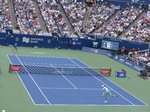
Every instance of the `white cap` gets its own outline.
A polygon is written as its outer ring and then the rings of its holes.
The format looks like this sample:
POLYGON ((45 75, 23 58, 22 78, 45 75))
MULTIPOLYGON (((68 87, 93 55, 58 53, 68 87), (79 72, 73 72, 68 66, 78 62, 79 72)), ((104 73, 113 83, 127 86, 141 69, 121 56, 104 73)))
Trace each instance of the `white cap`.
POLYGON ((2 112, 7 112, 4 110, 2 110, 2 112))
POLYGON ((101 85, 101 87, 104 87, 104 85, 101 85))

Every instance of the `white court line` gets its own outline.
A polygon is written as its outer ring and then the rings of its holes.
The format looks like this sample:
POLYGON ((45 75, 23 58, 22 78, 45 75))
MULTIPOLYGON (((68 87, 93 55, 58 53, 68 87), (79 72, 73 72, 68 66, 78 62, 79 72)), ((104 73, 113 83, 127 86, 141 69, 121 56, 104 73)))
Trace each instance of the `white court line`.
POLYGON ((51 105, 50 101, 49 101, 40 88, 34 79, 28 71, 29 70, 26 70, 26 69, 21 61, 17 55, 15 55, 21 64, 25 69, 30 77, 33 81, 43 96, 48 103, 50 105, 51 105))
MULTIPOLYGON (((119 86, 110 80, 106 78, 108 80, 113 83, 119 87, 123 90, 130 94, 130 95, 134 97, 140 101, 142 102, 142 101, 137 98, 125 90, 123 89, 119 86)), ((42 56, 30 56, 33 57, 44 57, 42 56)), ((108 105, 109 106, 119 106, 119 105, 108 105)), ((98 79, 99 81, 105 84, 105 83, 98 79)), ((127 106, 133 106, 131 105, 124 105, 127 106)), ((133 105, 136 106, 142 106, 140 105, 133 105)), ((38 105, 43 105, 41 104, 35 104, 38 105)), ((144 104, 148 106, 148 105, 143 102, 144 103, 144 104)), ((75 63, 73 60, 72 61, 75 63)), ((70 105, 70 104, 66 104, 69 105, 70 105)), ((51 58, 50 56, 49 58, 51 58)), ((66 58, 65 56, 64 58, 66 58)), ((122 106, 121 104, 120 107, 121 106, 122 106)), ((21 56, 21 55, 20 54, 20 56, 21 56)), ((27 55, 27 57, 28 57, 28 56, 27 55)), ((46 56, 46 58, 47 58, 47 57, 46 56)), ((57 57, 56 56, 56 58, 57 58, 57 57)), ((69 58, 68 57, 68 59, 69 59, 69 58)), ((70 60, 71 60, 71 59, 70 58, 70 60)), ((78 59, 77 58, 77 60, 78 60, 78 59)), ((79 59, 79 61, 80 61, 80 60, 79 59)), ((11 62, 11 61, 10 60, 10 62, 11 62)), ((82 63, 83 63, 83 62, 82 61, 82 63)), ((86 64, 85 63, 85 65, 86 65, 86 64)), ((108 87, 109 87, 109 86, 108 85, 108 87)), ((113 89, 112 88, 112 90, 113 90, 113 89)), ((28 91, 27 90, 27 92, 28 92, 28 91)), ((115 90, 115 92, 116 92, 116 91, 115 90)), ((45 105, 45 104, 44 103, 44 105, 45 105)), ((56 103, 56 105, 57 105, 57 104, 56 103)), ((60 103, 60 105, 61 105, 61 104, 60 103)), ((71 104, 71 105, 72 105, 73 104, 71 104)), ((86 105, 86 104, 85 103, 85 105, 86 105)), ((106 106, 107 106, 107 105, 106 105, 106 106)))
MULTIPOLYGON (((140 101, 147 106, 148 106, 148 105, 133 95, 119 86, 110 80, 108 78, 104 77, 105 78, 120 88, 135 98, 140 101)), ((81 62, 80 60, 76 58, 77 60, 81 62)), ((86 65, 85 62, 84 64, 86 65)), ((107 86, 109 87, 108 84, 107 86)), ((116 92, 115 89, 114 91, 116 92)), ((82 63, 83 63, 83 62, 82 61, 82 63)), ((104 84, 105 84, 105 83, 104 82, 104 84)), ((135 106, 135 105, 134 104, 134 106, 135 106)))
MULTIPOLYGON (((64 89, 70 90, 74 90, 72 89, 77 90, 102 90, 104 89, 96 88, 76 88, 78 89, 74 88, 61 88, 49 87, 39 87, 42 89, 62 89, 66 90, 64 89)), ((111 90, 110 88, 109 90, 111 90)))
POLYGON ((48 54, 45 52, 35 52, 31 51, 32 54, 48 54))
MULTIPOLYGON (((24 84, 18 73, 19 72, 15 72, 17 73, 17 75, 22 83, 30 98, 34 104, 35 105, 36 105, 30 94, 28 90, 24 84)), ((9 57, 8 56, 7 54, 7 56, 8 58, 11 64, 13 64, 9 57)), ((11 54, 10 56, 12 56, 11 54)), ((13 56, 14 56, 14 55, 13 54, 13 56)))
POLYGON ((55 63, 54 64, 50 63, 38 63, 28 62, 24 62, 22 63, 26 64, 39 65, 40 66, 45 65, 59 65, 64 66, 62 65, 69 66, 77 66, 74 64, 63 64, 57 63, 59 64, 55 63), (41 65, 41 64, 42 64, 43 65, 41 65))
MULTIPOLYGON (((120 96, 133 105, 136 105, 133 103, 122 95, 110 87, 105 83, 99 79, 95 76, 91 74, 91 73, 87 71, 89 74, 102 83, 106 85, 114 91, 120 96)), ((75 62, 69 58, 68 59, 77 65, 81 68, 83 68, 75 62)), ((85 71, 86 71, 86 70, 85 69, 85 71)))
MULTIPOLYGON (((67 78, 61 73, 56 69, 56 71, 58 71, 69 83, 76 89, 78 88, 67 78)), ((52 64, 51 66, 55 68, 52 64)))

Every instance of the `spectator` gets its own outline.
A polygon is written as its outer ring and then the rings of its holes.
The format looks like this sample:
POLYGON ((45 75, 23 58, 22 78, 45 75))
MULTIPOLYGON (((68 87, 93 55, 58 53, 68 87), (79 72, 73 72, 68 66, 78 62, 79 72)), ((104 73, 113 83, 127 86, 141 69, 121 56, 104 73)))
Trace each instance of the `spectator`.
POLYGON ((133 22, 139 15, 142 11, 140 8, 137 8, 133 6, 127 6, 122 10, 121 11, 121 12, 116 14, 116 16, 110 20, 110 22, 104 26, 104 27, 97 31, 100 33, 98 35, 107 37, 111 37, 116 38, 122 34, 122 32, 126 30, 129 25, 133 23, 133 22))
POLYGON ((146 70, 141 70, 140 73, 139 77, 144 78, 142 79, 147 80, 150 75, 150 73, 146 70))
POLYGON ((42 17, 43 15, 44 20, 46 23, 46 27, 48 28, 49 32, 53 33, 54 32, 58 33, 62 36, 65 37, 73 37, 76 35, 72 34, 72 33, 69 28, 65 19, 59 10, 59 8, 57 2, 54 0, 38 0, 38 4, 41 11, 42 17))
POLYGON ((122 72, 125 72, 126 74, 126 70, 123 68, 122 67, 122 72))
POLYGON ((31 0, 14 0, 15 16, 16 14, 18 25, 20 29, 21 34, 27 34, 38 35, 42 35, 43 33, 41 28, 40 27, 40 26, 37 14, 34 6, 33 5, 31 0))
POLYGON ((72 47, 72 45, 73 43, 71 39, 68 43, 68 49, 71 49, 72 47))
POLYGON ((149 31, 150 33, 150 23, 149 25, 150 21, 150 11, 148 11, 145 13, 144 14, 141 18, 142 19, 138 20, 136 25, 132 26, 130 30, 124 35, 120 38, 122 39, 131 41, 142 42, 149 42, 150 38, 149 40, 150 35, 149 31))
POLYGON ((125 48, 124 45, 121 49, 121 55, 124 55, 125 48))
POLYGON ((11 20, 10 13, 8 5, 8 1, 6 0, 1 1, 3 0, 1 0, 0 3, 0 32, 3 32, 7 29, 12 29, 12 24, 11 20))

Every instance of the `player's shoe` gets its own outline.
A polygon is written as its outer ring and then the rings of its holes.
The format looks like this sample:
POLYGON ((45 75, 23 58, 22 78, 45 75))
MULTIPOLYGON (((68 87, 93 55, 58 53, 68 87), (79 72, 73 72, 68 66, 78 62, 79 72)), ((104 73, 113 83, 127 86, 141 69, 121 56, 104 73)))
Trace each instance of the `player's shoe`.
POLYGON ((107 102, 105 99, 104 103, 106 104, 107 102))
POLYGON ((114 96, 118 97, 118 95, 116 95, 114 96))

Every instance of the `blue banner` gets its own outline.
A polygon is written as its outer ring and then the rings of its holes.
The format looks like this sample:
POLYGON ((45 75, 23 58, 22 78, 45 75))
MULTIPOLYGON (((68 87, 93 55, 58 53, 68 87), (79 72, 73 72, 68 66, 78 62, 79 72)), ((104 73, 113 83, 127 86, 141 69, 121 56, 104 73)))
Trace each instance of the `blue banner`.
POLYGON ((126 77, 126 72, 118 71, 116 71, 116 77, 126 77))
POLYGON ((107 51, 106 56, 111 57, 109 58, 113 58, 115 54, 111 52, 107 51))
POLYGON ((98 54, 102 54, 104 55, 108 52, 105 50, 98 49, 87 47, 82 47, 82 51, 94 53, 98 54))
POLYGON ((139 65, 136 64, 130 61, 126 60, 126 59, 121 57, 117 55, 114 55, 113 59, 131 68, 139 72, 142 70, 144 70, 144 68, 139 65))
MULTIPOLYGON (((144 50, 149 48, 149 44, 142 43, 136 42, 127 41, 118 39, 110 38, 100 37, 95 40, 87 39, 73 38, 68 38, 58 37, 58 38, 51 36, 45 36, 39 35, 41 36, 35 35, 27 35, 11 33, 8 31, 9 33, 0 33, 0 45, 14 45, 15 42, 16 44, 17 42, 18 46, 28 47, 32 47, 36 46, 41 48, 56 48, 67 49, 68 47, 68 43, 70 39, 74 40, 73 41, 72 49, 76 49, 81 50, 83 46, 90 47, 92 48, 93 46, 93 42, 97 42, 98 43, 96 47, 97 48, 101 48, 102 40, 103 40, 114 42, 118 42, 119 44, 119 48, 123 47, 123 45, 126 49, 130 49, 135 48, 135 49, 140 48, 140 50, 144 50), (10 33, 11 35, 7 35, 10 33)), ((100 49, 102 50, 97 49, 100 54, 105 54, 105 48, 104 50, 100 49)), ((92 37, 92 35, 88 35, 91 37, 92 37)))
POLYGON ((119 56, 106 50, 97 49, 88 47, 82 47, 82 51, 94 53, 98 54, 102 54, 107 56, 125 65, 139 72, 142 70, 144 70, 144 68, 143 67, 132 62, 127 60, 126 59, 119 56))

